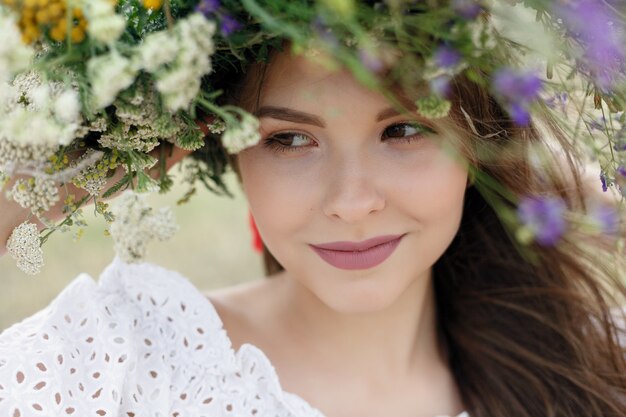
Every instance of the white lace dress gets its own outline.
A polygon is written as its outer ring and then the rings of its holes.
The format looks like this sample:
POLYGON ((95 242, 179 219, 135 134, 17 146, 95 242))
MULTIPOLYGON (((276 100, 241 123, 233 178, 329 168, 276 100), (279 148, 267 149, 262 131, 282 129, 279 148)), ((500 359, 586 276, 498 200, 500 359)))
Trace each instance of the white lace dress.
MULTIPOLYGON (((128 265, 116 259, 102 274, 98 283, 84 273, 72 281, 48 307, 4 331, 0 336, 0 417, 61 416, 92 417, 104 416, 117 417, 283 417, 325 417, 300 397, 282 390, 276 372, 264 353, 253 345, 245 344, 235 353, 216 311, 208 299, 186 279, 177 273, 151 264, 128 265)), ((470 417, 464 411, 456 417, 470 417)))

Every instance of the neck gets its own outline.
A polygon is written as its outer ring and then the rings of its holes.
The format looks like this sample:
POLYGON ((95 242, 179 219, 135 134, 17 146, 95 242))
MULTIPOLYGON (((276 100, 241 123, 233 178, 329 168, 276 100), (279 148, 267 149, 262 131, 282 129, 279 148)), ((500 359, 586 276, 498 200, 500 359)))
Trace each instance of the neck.
POLYGON ((339 373, 359 376, 372 380, 391 381, 417 374, 423 375, 434 369, 439 369, 445 362, 444 353, 438 343, 434 291, 432 283, 432 274, 430 270, 416 280, 390 305, 381 310, 355 313, 339 312, 329 307, 295 279, 285 279, 282 286, 286 324, 291 338, 302 344, 302 351, 322 358, 339 373))

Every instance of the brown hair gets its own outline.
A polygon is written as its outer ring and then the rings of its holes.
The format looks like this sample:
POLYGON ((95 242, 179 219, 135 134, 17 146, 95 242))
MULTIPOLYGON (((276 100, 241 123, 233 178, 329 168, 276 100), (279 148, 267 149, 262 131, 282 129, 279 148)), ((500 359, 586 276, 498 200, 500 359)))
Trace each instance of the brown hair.
MULTIPOLYGON (((447 346, 449 362, 468 412, 474 417, 626 417, 626 352, 619 342, 619 319, 624 320, 623 311, 611 311, 626 300, 626 288, 619 278, 619 260, 610 237, 589 235, 573 230, 555 247, 530 246, 534 257, 531 261, 521 253, 485 194, 477 187, 469 187, 466 192, 462 221, 456 237, 433 267, 433 272, 440 342, 447 346)), ((480 86, 463 78, 457 78, 454 83, 452 118, 469 144, 465 153, 476 169, 494 179, 516 196, 535 194, 561 196, 571 210, 585 211, 586 207, 580 171, 581 157, 546 113, 541 119, 542 132, 537 121, 529 127, 517 127, 498 103, 480 86), (529 156, 530 147, 539 147, 553 157, 539 166, 531 164, 529 156), (558 145, 559 157, 546 144, 546 130, 558 145)), ((254 109, 252 90, 260 91, 267 64, 253 64, 246 75, 227 89, 227 100, 239 103, 247 102, 254 109)), ((270 276, 284 269, 264 246, 263 253, 266 274, 270 276)), ((236 156, 231 158, 232 166, 237 170, 236 156)))

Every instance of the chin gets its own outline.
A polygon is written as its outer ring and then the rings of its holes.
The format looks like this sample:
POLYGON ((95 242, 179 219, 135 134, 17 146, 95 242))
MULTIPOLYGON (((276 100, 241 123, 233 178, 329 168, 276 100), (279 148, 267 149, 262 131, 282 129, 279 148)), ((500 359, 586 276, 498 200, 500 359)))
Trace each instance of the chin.
POLYGON ((328 285, 325 289, 324 293, 318 294, 318 298, 331 309, 337 312, 345 314, 360 314, 380 312, 387 309, 395 303, 400 297, 403 289, 389 286, 382 287, 379 283, 369 282, 352 282, 339 288, 328 285), (327 291, 332 288, 332 292, 327 291))

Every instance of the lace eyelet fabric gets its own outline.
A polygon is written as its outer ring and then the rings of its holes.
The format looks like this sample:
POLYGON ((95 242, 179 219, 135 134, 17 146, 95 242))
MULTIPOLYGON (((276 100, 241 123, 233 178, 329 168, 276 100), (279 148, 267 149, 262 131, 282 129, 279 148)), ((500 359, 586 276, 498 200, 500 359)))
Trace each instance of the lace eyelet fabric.
MULTIPOLYGON (((236 353, 215 309, 207 298, 185 278, 175 272, 148 263, 128 265, 117 258, 102 274, 98 282, 84 274, 77 277, 43 310, 5 330, 0 336, 0 417, 88 417, 266 417, 324 417, 322 413, 297 395, 283 391, 274 368, 264 353, 253 345, 244 343, 236 353)), ((470 417, 464 411, 456 417, 470 417)))

